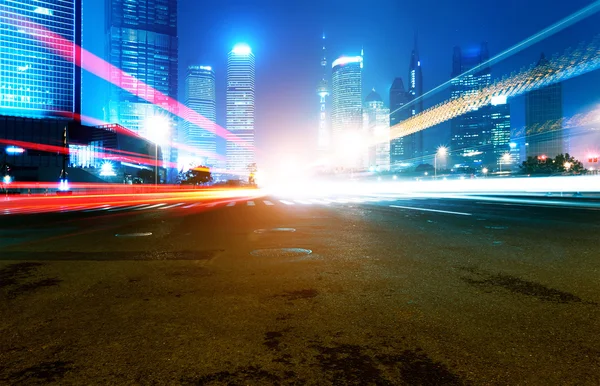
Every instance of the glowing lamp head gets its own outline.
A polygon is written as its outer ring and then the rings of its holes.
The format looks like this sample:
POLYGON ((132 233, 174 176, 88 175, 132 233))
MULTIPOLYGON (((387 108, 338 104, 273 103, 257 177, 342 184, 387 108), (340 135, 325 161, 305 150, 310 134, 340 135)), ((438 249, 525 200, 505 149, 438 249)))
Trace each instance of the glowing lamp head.
POLYGON ((244 43, 238 43, 233 47, 232 52, 233 54, 242 56, 246 56, 251 54, 252 52, 250 46, 244 43))
POLYGON ((483 168, 482 170, 483 174, 487 174, 489 170, 487 168, 483 168))
POLYGON ((439 146, 437 150, 437 154, 440 156, 444 156, 447 155, 448 149, 444 146, 439 146))
POLYGON ((3 178, 3 183, 6 184, 10 184, 11 182, 11 177, 9 175, 5 175, 3 178))

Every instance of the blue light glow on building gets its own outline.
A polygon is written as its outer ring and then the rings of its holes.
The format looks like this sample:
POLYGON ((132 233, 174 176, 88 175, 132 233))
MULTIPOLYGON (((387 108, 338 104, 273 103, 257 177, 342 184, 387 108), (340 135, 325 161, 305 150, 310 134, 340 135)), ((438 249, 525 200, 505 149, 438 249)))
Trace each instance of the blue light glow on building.
POLYGON ((240 139, 244 144, 232 137, 227 138, 226 154, 227 158, 227 169, 236 172, 246 172, 249 165, 255 162, 254 146, 255 130, 255 58, 249 46, 242 44, 237 44, 228 55, 226 108, 227 112, 227 128, 232 135, 240 139))
POLYGON ((80 43, 81 30, 80 25, 80 0, 39 0, 33 1, 22 0, 20 1, 0 1, 0 114, 28 117, 61 116, 69 117, 79 109, 79 100, 80 70, 73 64, 79 52, 74 44, 56 45, 52 52, 43 41, 54 41, 51 35, 56 34, 72 43, 80 43))

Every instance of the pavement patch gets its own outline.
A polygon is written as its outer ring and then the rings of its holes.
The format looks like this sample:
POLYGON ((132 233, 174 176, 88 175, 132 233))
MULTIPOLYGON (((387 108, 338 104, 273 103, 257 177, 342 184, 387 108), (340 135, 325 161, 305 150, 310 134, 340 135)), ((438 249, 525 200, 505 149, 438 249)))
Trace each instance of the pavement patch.
POLYGON ((579 303, 594 304, 596 303, 583 302, 583 300, 577 296, 569 293, 545 286, 535 282, 524 280, 514 276, 503 274, 487 274, 472 268, 463 268, 461 269, 481 277, 481 279, 477 279, 466 277, 460 277, 463 281, 473 286, 488 290, 492 290, 496 288, 503 289, 516 294, 528 296, 536 298, 542 301, 558 303, 579 303))
POLYGON ((20 383, 29 384, 46 383, 51 382, 60 381, 72 367, 72 362, 58 361, 53 362, 43 362, 38 364, 10 374, 8 380, 9 381, 14 384, 20 383))
POLYGON ((239 368, 235 372, 223 371, 192 378, 181 378, 181 384, 186 385, 221 385, 219 384, 232 385, 261 384, 281 384, 282 378, 265 370, 258 366, 248 366, 239 368))
POLYGON ((280 297, 283 297, 291 301, 301 299, 308 299, 316 297, 319 293, 317 290, 313 289, 302 289, 304 290, 288 291, 281 295, 277 295, 280 297))
POLYGON ((450 371, 443 363, 434 361, 419 349, 414 350, 405 350, 398 354, 390 354, 370 355, 371 348, 365 346, 346 344, 342 344, 331 347, 321 346, 311 346, 320 353, 314 357, 330 383, 343 385, 360 384, 389 385, 398 384, 398 380, 393 376, 389 377, 385 374, 399 374, 403 384, 416 385, 460 385, 464 384, 461 379, 450 371))
POLYGON ((268 249, 259 249, 251 251, 250 254, 257 257, 297 257, 311 254, 313 252, 309 249, 295 248, 272 248, 268 249))
POLYGON ((17 284, 18 282, 33 276, 33 272, 40 266, 43 264, 40 263, 27 262, 23 263, 11 264, 0 269, 0 288, 12 286, 17 284))

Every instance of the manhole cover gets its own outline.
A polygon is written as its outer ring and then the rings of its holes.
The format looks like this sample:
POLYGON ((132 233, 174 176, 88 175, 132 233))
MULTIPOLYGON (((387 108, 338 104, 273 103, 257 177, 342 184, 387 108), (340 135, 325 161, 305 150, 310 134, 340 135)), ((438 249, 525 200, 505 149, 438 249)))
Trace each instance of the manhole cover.
POLYGON ((140 232, 136 233, 119 234, 115 234, 116 237, 142 237, 151 236, 152 234, 152 232, 140 232))
POLYGON ((296 257, 301 256, 308 255, 312 253, 312 251, 308 249, 296 248, 273 248, 271 249, 262 249, 254 250, 249 253, 253 256, 264 257, 296 257))
POLYGON ((294 232, 297 230, 294 228, 273 228, 271 229, 258 229, 253 232, 256 233, 260 233, 279 232, 294 232))

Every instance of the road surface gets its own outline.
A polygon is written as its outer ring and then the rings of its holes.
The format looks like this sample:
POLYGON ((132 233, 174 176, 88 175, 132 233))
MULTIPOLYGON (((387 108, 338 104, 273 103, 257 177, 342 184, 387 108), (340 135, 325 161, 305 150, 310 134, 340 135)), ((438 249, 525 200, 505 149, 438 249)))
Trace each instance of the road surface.
POLYGON ((298 199, 266 196, 216 201, 187 200, 128 205, 82 205, 51 213, 31 214, 14 206, 0 214, 0 384, 188 384, 192 385, 245 384, 265 385, 370 384, 449 385, 472 384, 600 384, 600 211, 593 207, 553 207, 542 202, 499 202, 480 199, 325 197, 298 199))

